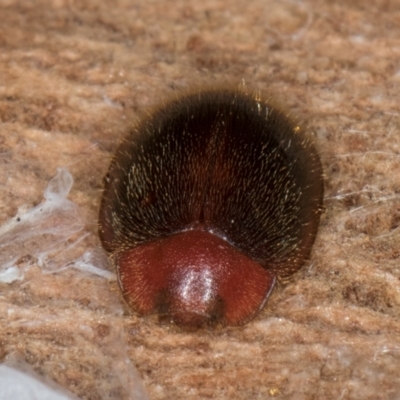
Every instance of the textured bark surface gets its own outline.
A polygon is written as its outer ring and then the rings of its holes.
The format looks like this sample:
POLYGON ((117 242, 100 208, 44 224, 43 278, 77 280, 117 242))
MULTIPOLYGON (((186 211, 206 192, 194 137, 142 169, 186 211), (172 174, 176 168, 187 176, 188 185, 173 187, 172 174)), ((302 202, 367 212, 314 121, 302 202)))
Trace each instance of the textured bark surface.
POLYGON ((400 251, 400 115, 399 110, 400 68, 400 5, 396 0, 354 1, 239 1, 207 0, 195 2, 119 1, 26 1, 0 0, 0 361, 15 359, 29 363, 33 369, 84 399, 142 399, 140 380, 152 399, 242 399, 265 398, 294 399, 397 399, 400 394, 400 251), (326 174, 326 209, 310 263, 286 286, 273 293, 265 310, 252 322, 241 328, 187 333, 168 325, 160 325, 155 318, 138 318, 123 304, 114 276, 100 248, 96 227, 103 178, 111 157, 134 118, 183 87, 223 81, 238 85, 243 78, 249 85, 274 96, 294 115, 304 119, 315 136, 326 174))

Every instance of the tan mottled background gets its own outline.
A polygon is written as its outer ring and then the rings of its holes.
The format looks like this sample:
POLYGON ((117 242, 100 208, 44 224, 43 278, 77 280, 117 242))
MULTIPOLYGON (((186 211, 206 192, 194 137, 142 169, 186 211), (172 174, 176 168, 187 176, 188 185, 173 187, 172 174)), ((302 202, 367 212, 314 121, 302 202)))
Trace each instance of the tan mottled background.
POLYGON ((0 361, 30 366, 37 372, 83 399, 143 399, 145 389, 151 399, 399 399, 400 391, 400 2, 396 0, 347 1, 209 0, 32 1, 0 0, 0 315, 0 361), (243 328, 186 334, 153 318, 143 319, 129 314, 120 298, 114 276, 99 247, 96 225, 102 182, 111 156, 134 117, 173 92, 189 85, 227 81, 238 84, 242 81, 267 93, 272 93, 314 131, 326 173, 326 210, 311 260, 291 284, 274 293, 264 312, 243 328))

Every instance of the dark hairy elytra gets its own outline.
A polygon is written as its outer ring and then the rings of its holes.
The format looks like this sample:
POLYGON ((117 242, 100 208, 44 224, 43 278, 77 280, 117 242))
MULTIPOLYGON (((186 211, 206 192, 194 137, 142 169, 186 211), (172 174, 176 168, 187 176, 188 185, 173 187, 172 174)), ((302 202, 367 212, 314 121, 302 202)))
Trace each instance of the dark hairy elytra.
POLYGON ((192 328, 208 325, 239 325, 251 320, 262 309, 276 282, 286 280, 303 265, 309 256, 317 231, 322 207, 323 183, 321 163, 311 139, 286 115, 263 100, 242 90, 209 89, 183 95, 156 109, 136 125, 117 150, 106 177, 99 219, 99 230, 101 241, 117 271, 124 298, 133 309, 143 315, 156 312, 182 326, 192 328))

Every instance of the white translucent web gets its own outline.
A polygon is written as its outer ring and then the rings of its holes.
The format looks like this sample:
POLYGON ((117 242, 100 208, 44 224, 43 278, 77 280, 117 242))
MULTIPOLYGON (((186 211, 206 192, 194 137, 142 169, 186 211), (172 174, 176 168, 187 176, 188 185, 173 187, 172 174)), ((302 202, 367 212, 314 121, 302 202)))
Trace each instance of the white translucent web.
POLYGON ((17 215, 0 227, 0 282, 10 283, 16 280, 23 280, 26 269, 33 265, 37 265, 46 273, 53 273, 68 268, 73 268, 111 280, 116 280, 115 274, 97 266, 96 254, 91 250, 85 250, 82 242, 90 234, 85 229, 85 222, 77 205, 67 199, 73 184, 73 177, 66 168, 59 168, 57 174, 49 183, 44 192, 44 201, 35 207, 28 209, 20 208, 17 215))
MULTIPOLYGON (((110 296, 111 291, 101 293, 108 287, 99 283, 90 288, 77 286, 66 292, 53 302, 51 297, 46 298, 46 303, 35 303, 35 296, 32 304, 23 304, 10 302, 5 305, 7 313, 6 324, 14 332, 21 328, 25 331, 31 331, 36 338, 43 332, 43 347, 47 345, 59 352, 61 361, 66 350, 62 347, 46 342, 47 332, 58 332, 73 339, 75 349, 71 349, 71 368, 94 369, 97 390, 101 399, 108 400, 113 390, 117 390, 124 399, 147 400, 148 396, 145 392, 139 375, 127 354, 128 352, 124 329, 119 317, 122 313, 122 306, 118 295, 110 296), (69 301, 75 299, 75 293, 90 297, 92 304, 87 306, 69 301), (111 300, 110 309, 102 307, 98 300, 103 298, 111 300), (74 352, 80 352, 84 365, 73 358, 74 352), (96 330, 103 325, 107 332, 103 335, 99 335, 96 330)), ((20 207, 17 214, 0 227, 0 285, 17 290, 29 284, 28 269, 40 267, 42 274, 65 274, 70 268, 77 270, 77 274, 87 274, 86 278, 116 280, 116 275, 108 270, 105 255, 99 255, 99 249, 89 245, 91 233, 86 229, 86 223, 83 211, 74 203, 67 198, 73 185, 73 177, 67 169, 59 168, 57 174, 49 183, 44 192, 44 200, 37 206, 29 209, 20 207)), ((57 387, 47 379, 44 380, 29 367, 24 360, 24 348, 27 344, 21 338, 21 346, 17 353, 8 353, 4 365, 0 364, 0 400, 13 398, 30 399, 76 398, 57 387)), ((63 280, 67 286, 71 281, 63 280)))

